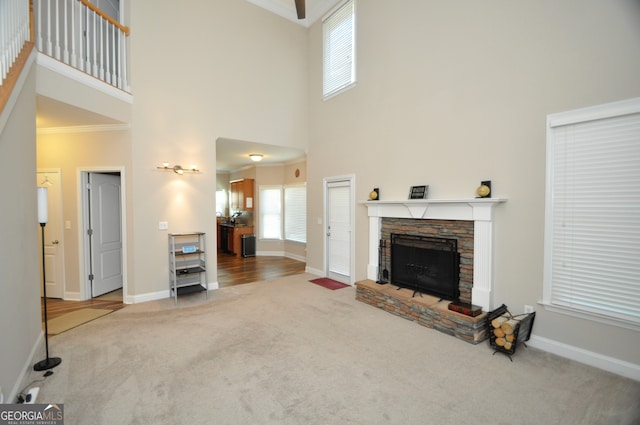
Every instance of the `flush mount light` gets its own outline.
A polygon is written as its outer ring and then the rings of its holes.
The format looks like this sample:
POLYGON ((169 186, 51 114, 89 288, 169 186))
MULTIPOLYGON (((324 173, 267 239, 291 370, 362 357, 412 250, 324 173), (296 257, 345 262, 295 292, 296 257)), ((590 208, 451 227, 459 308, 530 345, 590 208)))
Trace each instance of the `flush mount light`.
POLYGON ((168 171, 172 171, 177 174, 182 175, 186 172, 191 172, 196 173, 200 171, 195 164, 190 166, 192 167, 188 168, 184 168, 180 165, 176 165, 172 166, 167 162, 163 162, 162 166, 158 166, 157 169, 168 171))
POLYGON ((257 162, 261 161, 263 157, 263 155, 261 154, 250 154, 249 157, 250 157, 252 161, 257 162))

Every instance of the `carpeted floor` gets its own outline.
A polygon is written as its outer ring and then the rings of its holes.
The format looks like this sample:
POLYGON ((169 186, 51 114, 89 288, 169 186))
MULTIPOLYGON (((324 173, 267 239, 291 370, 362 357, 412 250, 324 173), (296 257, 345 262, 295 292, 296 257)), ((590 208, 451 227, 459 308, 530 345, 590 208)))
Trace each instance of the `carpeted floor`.
MULTIPOLYGON (((519 349, 512 362, 505 356, 493 354, 488 344, 471 345, 435 330, 429 329, 355 300, 355 288, 330 291, 308 282, 313 276, 304 274, 271 281, 228 287, 211 292, 207 301, 201 293, 183 297, 176 307, 171 299, 133 305, 49 339, 51 355, 63 358, 53 375, 36 384, 41 387, 37 403, 64 403, 65 423, 89 425, 94 424, 394 424, 567 425, 638 424, 640 420, 640 383, 530 348, 519 349)), ((42 373, 31 373, 27 380, 42 379, 42 373)))

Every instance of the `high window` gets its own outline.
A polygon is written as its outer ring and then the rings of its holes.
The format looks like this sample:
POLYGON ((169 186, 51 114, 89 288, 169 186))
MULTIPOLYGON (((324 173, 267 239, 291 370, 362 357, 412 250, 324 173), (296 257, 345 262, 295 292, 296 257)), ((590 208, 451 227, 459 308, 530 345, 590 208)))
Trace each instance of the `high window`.
POLYGON ((640 328, 640 97, 633 100, 551 115, 547 119, 547 178, 545 234, 544 304, 550 309, 632 328, 640 328))
POLYGON ((348 0, 323 19, 323 95, 325 99, 330 97, 353 86, 356 81, 356 72, 355 49, 356 45, 355 32, 355 0, 348 0))

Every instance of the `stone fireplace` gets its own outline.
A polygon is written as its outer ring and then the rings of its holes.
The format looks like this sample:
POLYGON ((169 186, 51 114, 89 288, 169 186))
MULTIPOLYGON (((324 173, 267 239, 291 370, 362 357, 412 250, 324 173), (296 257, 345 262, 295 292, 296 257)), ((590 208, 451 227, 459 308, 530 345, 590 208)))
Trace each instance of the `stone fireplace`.
POLYGON ((492 310, 493 266, 493 231, 494 207, 507 200, 492 198, 451 200, 366 201, 361 203, 368 208, 369 224, 369 258, 366 281, 356 283, 356 297, 360 300, 421 324, 455 336, 469 342, 478 343, 486 338, 485 327, 486 312, 492 310), (455 240, 459 264, 458 293, 460 301, 480 306, 485 313, 474 318, 448 310, 449 301, 439 296, 423 296, 408 285, 394 285, 390 243, 381 244, 381 240, 390 241, 393 235, 403 235, 418 239, 455 240), (390 277, 390 284, 382 285, 375 283, 381 275, 379 265, 387 271, 386 275, 390 277))

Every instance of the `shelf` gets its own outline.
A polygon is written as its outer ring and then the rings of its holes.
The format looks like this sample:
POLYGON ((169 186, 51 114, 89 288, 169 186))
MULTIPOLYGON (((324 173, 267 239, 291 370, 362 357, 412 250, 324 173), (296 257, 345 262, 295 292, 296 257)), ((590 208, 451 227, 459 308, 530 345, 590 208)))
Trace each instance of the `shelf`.
POLYGON ((169 253, 169 268, 170 276, 169 280, 170 296, 172 296, 177 304, 178 295, 195 292, 205 291, 205 296, 208 296, 208 277, 206 264, 205 241, 205 233, 201 232, 169 234, 169 245, 168 249, 169 253), (194 251, 191 252, 183 252, 183 247, 188 247, 194 251))

